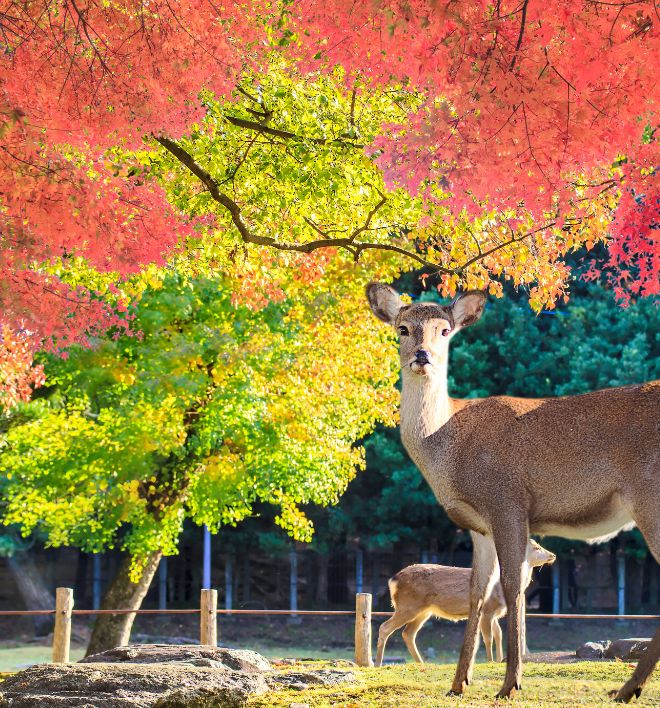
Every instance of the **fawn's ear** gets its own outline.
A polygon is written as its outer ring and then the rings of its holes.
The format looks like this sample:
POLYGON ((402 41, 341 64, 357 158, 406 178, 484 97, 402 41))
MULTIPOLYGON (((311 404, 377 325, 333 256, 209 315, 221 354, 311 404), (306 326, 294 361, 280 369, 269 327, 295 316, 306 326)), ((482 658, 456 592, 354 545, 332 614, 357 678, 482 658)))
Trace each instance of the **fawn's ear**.
POLYGON ((393 326, 395 324, 396 318, 403 304, 398 293, 391 286, 381 283, 373 282, 367 285, 366 294, 371 308, 374 314, 381 320, 393 326))
POLYGON ((483 312, 486 301, 486 295, 484 291, 472 290, 458 295, 454 300, 451 305, 454 321, 457 327, 465 327, 475 323, 479 320, 483 312))

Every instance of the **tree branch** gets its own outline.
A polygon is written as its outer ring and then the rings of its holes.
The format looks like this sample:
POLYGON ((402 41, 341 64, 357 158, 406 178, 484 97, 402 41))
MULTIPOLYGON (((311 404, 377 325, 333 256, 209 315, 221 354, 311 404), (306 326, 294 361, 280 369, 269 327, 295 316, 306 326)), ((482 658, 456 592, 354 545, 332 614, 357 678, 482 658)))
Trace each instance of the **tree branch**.
POLYGON ((328 145, 330 144, 341 145, 356 149, 364 149, 364 145, 336 138, 329 139, 303 136, 287 131, 271 127, 259 122, 246 119, 234 116, 224 115, 224 118, 230 123, 238 127, 259 132, 288 140, 294 140, 311 143, 319 145, 328 145))
POLYGON ((528 4, 528 0, 524 0, 522 8, 522 12, 520 28, 519 34, 513 57, 510 64, 509 71, 513 71, 518 53, 522 45, 523 38, 526 21, 527 10, 528 4))
POLYGON ((220 189, 218 182, 202 167, 194 159, 190 154, 175 141, 163 136, 159 136, 154 139, 169 152, 202 182, 214 200, 226 208, 243 241, 245 242, 274 248, 278 250, 308 253, 324 248, 345 248, 357 259, 362 251, 369 250, 384 250, 397 252, 417 262, 422 266, 430 268, 437 272, 449 273, 453 271, 426 260, 418 254, 393 245, 361 242, 355 240, 358 235, 368 229, 375 213, 384 205, 386 198, 381 193, 381 199, 369 213, 363 225, 355 229, 347 238, 331 238, 309 219, 305 221, 324 238, 302 243, 287 243, 253 233, 244 220, 239 205, 220 189))
POLYGON ((515 234, 508 240, 491 248, 486 251, 482 251, 477 255, 465 262, 454 271, 460 276, 465 270, 476 262, 483 259, 492 254, 508 246, 521 241, 539 232, 552 227, 556 224, 556 221, 551 221, 536 229, 517 236, 515 234))
POLYGON ((280 242, 272 238, 253 233, 243 218, 240 206, 220 189, 219 183, 183 148, 175 141, 161 135, 154 139, 202 182, 214 200, 226 208, 243 242, 269 247, 283 251, 291 251, 309 254, 316 250, 327 248, 345 249, 353 255, 354 260, 358 261, 362 253, 368 250, 377 250, 397 253, 436 273, 462 275, 471 265, 508 246, 518 242, 555 225, 556 221, 549 222, 534 230, 520 235, 513 234, 512 238, 485 251, 480 248, 477 241, 479 253, 456 268, 449 268, 430 261, 417 253, 392 244, 377 243, 357 241, 356 237, 370 229, 370 225, 376 213, 386 202, 386 196, 379 192, 381 199, 368 213, 363 225, 356 227, 350 235, 342 238, 333 238, 329 235, 335 230, 324 231, 309 218, 304 217, 305 222, 323 238, 303 243, 294 243, 280 242))

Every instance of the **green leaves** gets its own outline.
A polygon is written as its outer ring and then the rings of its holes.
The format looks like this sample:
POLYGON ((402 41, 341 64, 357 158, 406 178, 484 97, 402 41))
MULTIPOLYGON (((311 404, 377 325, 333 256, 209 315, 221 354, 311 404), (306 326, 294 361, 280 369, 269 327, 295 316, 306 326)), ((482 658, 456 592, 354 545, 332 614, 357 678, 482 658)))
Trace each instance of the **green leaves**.
POLYGON ((119 543, 139 559, 156 550, 173 553, 185 517, 215 529, 248 517, 256 501, 272 502, 282 510, 275 521, 295 538, 309 541, 313 528, 299 507, 310 502, 323 505, 335 502, 364 459, 355 442, 369 433, 377 420, 390 420, 395 401, 396 362, 392 341, 383 342, 377 323, 364 312, 362 280, 340 285, 322 278, 312 286, 291 289, 290 297, 257 310, 234 302, 237 281, 227 276, 191 278, 171 270, 153 279, 133 306, 134 317, 126 333, 112 333, 96 342, 95 349, 70 348, 65 359, 47 356, 48 396, 16 409, 2 442, 0 468, 4 489, 3 523, 19 524, 23 533, 42 530, 51 545, 73 544, 92 552, 119 543), (391 351, 390 364, 373 368, 369 362, 382 357, 383 349, 391 351), (334 297, 325 295, 332 283, 334 297))

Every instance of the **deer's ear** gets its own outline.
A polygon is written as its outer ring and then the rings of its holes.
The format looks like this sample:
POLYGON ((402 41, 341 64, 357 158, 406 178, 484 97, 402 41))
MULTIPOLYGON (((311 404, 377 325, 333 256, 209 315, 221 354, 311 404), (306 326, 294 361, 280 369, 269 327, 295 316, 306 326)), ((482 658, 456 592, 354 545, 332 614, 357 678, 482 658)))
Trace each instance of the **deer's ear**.
POLYGON ((373 312, 379 319, 393 326, 395 324, 396 318, 403 304, 398 293, 387 284, 373 282, 367 285, 366 292, 368 301, 373 312))
POLYGON ((455 324, 458 327, 465 327, 473 324, 479 320, 483 312, 486 302, 486 295, 484 291, 472 290, 458 295, 452 303, 451 307, 455 324))

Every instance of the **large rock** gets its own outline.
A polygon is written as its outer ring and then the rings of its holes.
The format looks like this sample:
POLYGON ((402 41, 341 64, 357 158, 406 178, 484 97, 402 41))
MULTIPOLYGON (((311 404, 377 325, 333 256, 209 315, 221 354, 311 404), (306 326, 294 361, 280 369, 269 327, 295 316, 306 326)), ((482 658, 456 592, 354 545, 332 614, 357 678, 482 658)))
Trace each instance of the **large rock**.
POLYGON ((607 658, 624 660, 625 661, 638 661, 642 656, 651 642, 651 638, 629 638, 613 640, 603 654, 607 658))
POLYGON ((182 663, 147 664, 121 663, 89 663, 62 665, 37 665, 11 676, 0 685, 0 705, 4 708, 142 708, 238 708, 244 705, 250 695, 263 693, 269 690, 265 676, 261 674, 186 665, 182 663))
POLYGON ((268 660, 255 652, 196 645, 176 646, 152 644, 120 647, 86 658, 77 664, 34 666, 11 677, 0 685, 0 708, 122 708, 130 706, 141 708, 237 708, 244 705, 250 695, 283 688, 302 690, 314 685, 331 686, 356 679, 352 672, 333 669, 283 672, 275 671, 268 660))
POLYGON ((264 657, 256 652, 247 650, 229 649, 204 645, 186 645, 143 644, 119 647, 97 654, 86 657, 79 663, 169 664, 174 663, 182 663, 192 666, 197 666, 213 668, 222 668, 251 673, 267 671, 272 669, 270 662, 264 657))
POLYGON ((603 641, 595 642, 588 642, 580 646, 576 651, 576 657, 584 659, 602 659, 606 650, 607 650, 611 643, 608 639, 603 641))

